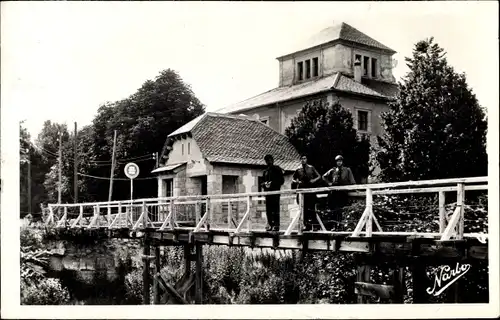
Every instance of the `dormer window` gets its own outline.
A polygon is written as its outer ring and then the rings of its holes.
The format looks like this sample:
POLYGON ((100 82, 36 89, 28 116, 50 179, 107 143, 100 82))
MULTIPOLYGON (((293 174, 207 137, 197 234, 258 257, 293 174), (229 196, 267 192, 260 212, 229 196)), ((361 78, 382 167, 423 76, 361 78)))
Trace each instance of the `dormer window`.
POLYGON ((362 73, 363 77, 371 78, 375 78, 373 79, 379 78, 379 72, 378 59, 373 57, 363 55, 359 54, 355 54, 355 61, 360 61, 362 64, 362 73))
POLYGON ((371 74, 372 78, 377 78, 377 59, 373 58, 371 60, 371 74))
POLYGON ((315 58, 305 60, 298 62, 297 63, 297 67, 296 71, 297 77, 297 81, 302 81, 306 79, 310 79, 319 76, 319 61, 318 57, 313 57, 315 58))
POLYGON ((365 56, 363 58, 363 73, 366 77, 367 76, 370 74, 368 73, 370 58, 365 56))
POLYGON ((316 57, 312 59, 313 76, 313 77, 317 77, 319 75, 318 68, 319 70, 318 62, 318 58, 316 57))

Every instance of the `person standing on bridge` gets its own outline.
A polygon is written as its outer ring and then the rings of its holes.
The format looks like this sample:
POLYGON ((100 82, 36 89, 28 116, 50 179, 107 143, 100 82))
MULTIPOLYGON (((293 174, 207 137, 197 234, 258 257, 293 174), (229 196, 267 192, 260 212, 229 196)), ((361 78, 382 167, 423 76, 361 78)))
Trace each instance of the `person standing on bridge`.
MULTIPOLYGON (((327 171, 323 176, 323 180, 330 186, 336 186, 351 185, 356 184, 354 177, 350 168, 343 166, 343 158, 340 154, 335 157, 336 165, 335 167, 327 171)), ((331 212, 334 225, 334 228, 339 228, 342 220, 342 212, 344 208, 348 203, 348 191, 340 190, 335 191, 330 191, 328 199, 328 205, 331 212)))
MULTIPOLYGON (((299 188, 313 188, 317 182, 321 177, 315 168, 307 163, 307 156, 302 154, 301 160, 302 166, 298 169, 295 172, 292 179, 292 189, 299 188)), ((303 206, 304 210, 304 231, 312 230, 312 225, 315 219, 315 209, 316 201, 317 197, 315 193, 304 193, 304 202, 303 206)), ((297 194, 297 202, 299 202, 299 197, 297 194)))
MULTIPOLYGON (((284 183, 284 179, 283 170, 278 166, 274 164, 274 160, 272 156, 268 154, 264 157, 267 167, 264 172, 263 179, 264 181, 262 185, 264 191, 278 191, 284 183)), ((266 228, 267 231, 279 231, 280 225, 280 193, 275 195, 266 195, 266 212, 268 225, 266 228)))

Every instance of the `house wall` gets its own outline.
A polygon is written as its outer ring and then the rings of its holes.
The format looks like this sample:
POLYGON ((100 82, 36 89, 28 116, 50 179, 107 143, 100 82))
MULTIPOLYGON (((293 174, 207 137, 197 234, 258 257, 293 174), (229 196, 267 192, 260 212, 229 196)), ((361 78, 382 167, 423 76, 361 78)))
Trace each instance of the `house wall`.
MULTIPOLYGON (((224 182, 231 183, 229 180, 223 178, 223 176, 236 176, 236 186, 233 187, 239 193, 259 192, 259 177, 263 175, 263 168, 251 168, 221 165, 214 165, 213 170, 209 175, 210 181, 208 188, 208 194, 220 194, 224 190, 230 189, 234 186, 223 186, 224 182)), ((227 203, 213 203, 211 206, 211 219, 216 225, 223 226, 227 226, 228 220, 228 212, 229 208, 227 203)), ((252 214, 251 212, 252 223, 262 227, 266 224, 265 201, 254 199, 252 201, 252 214)), ((234 219, 238 222, 243 216, 247 209, 246 199, 243 198, 238 201, 231 201, 231 212, 234 219)), ((294 205, 294 199, 281 199, 281 219, 285 225, 290 220, 290 210, 294 205)), ((285 174, 285 182, 281 190, 290 189, 291 185, 292 175, 290 171, 285 174)))
POLYGON ((165 164, 175 164, 184 162, 195 161, 199 161, 203 160, 202 154, 195 140, 190 137, 186 137, 188 138, 183 138, 175 141, 172 146, 172 150, 168 154, 168 158, 165 164))
POLYGON ((324 48, 322 53, 323 63, 323 75, 330 75, 337 72, 341 72, 345 74, 352 74, 352 48, 341 44, 336 44, 336 45, 324 48))
MULTIPOLYGON (((315 57, 319 57, 319 77, 327 76, 337 72, 341 72, 347 75, 353 75, 353 63, 356 54, 377 59, 378 63, 377 68, 377 78, 385 81, 396 82, 392 72, 392 56, 380 50, 370 49, 356 45, 346 45, 342 43, 336 43, 336 44, 325 46, 295 54, 280 61, 279 68, 279 86, 288 86, 299 83, 297 75, 297 63, 315 57)), ((313 80, 314 78, 304 79, 302 82, 313 80)), ((368 77, 372 77, 370 71, 368 77)), ((372 67, 370 62, 369 70, 372 67)))

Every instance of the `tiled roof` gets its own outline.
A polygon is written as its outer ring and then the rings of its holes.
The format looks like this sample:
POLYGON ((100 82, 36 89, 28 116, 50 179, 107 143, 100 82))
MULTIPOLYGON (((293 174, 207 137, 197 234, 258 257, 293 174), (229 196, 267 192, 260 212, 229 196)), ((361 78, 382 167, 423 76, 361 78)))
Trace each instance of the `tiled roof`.
POLYGON ((264 156, 267 154, 273 155, 276 164, 281 166, 285 170, 294 170, 300 166, 300 161, 298 153, 285 136, 279 133, 257 120, 249 117, 236 116, 213 113, 207 113, 191 121, 197 121, 194 125, 189 123, 175 131, 183 134, 190 131, 202 154, 209 162, 215 162, 236 164, 259 165, 265 166, 264 156))
POLYGON ((366 86, 384 96, 392 98, 396 97, 399 92, 399 88, 397 84, 388 82, 371 79, 366 78, 362 78, 362 83, 366 86))
POLYGON ((295 47, 295 49, 291 53, 304 50, 337 40, 341 40, 348 41, 375 48, 395 53, 395 51, 346 23, 342 22, 322 30, 308 39, 308 40, 295 47))
POLYGON ((336 74, 315 80, 305 82, 297 85, 280 87, 276 88, 230 106, 216 111, 218 112, 229 113, 244 110, 258 106, 261 106, 289 100, 329 90, 333 87, 336 74))
MULTIPOLYGON (((385 95, 381 89, 383 86, 395 86, 388 83, 376 81, 371 81, 366 85, 363 80, 361 84, 351 78, 340 73, 335 73, 333 75, 291 86, 279 87, 256 96, 222 109, 217 110, 217 112, 224 113, 231 113, 242 112, 249 109, 261 106, 270 105, 279 102, 290 100, 331 90, 335 90, 355 94, 367 95, 379 98, 390 98, 394 95, 385 95)), ((384 91, 389 92, 389 90, 384 91)))

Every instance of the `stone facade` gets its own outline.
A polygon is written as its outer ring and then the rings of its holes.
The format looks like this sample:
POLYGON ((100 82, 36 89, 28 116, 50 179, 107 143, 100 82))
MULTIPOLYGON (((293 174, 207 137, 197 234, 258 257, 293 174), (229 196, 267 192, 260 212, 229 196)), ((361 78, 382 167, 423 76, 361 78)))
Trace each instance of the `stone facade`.
MULTIPOLYGON (((211 195, 217 194, 240 193, 251 193, 261 191, 259 187, 260 178, 263 174, 263 168, 216 164, 208 164, 206 175, 189 177, 189 169, 184 169, 180 170, 174 175, 165 175, 159 176, 159 180, 166 179, 173 179, 174 189, 174 196, 191 195, 202 195, 202 184, 204 179, 206 179, 206 194, 211 195)), ((214 201, 210 206, 210 220, 215 227, 228 225, 228 218, 229 204, 225 201, 214 201)), ((252 223, 262 224, 266 224, 265 204, 264 200, 252 199, 252 223)), ((243 197, 238 201, 231 201, 231 211, 232 215, 236 221, 242 218, 247 209, 246 199, 243 197)), ((286 222, 292 216, 290 210, 296 206, 295 198, 283 198, 281 201, 281 219, 286 222)), ((194 219, 196 214, 196 209, 194 205, 176 205, 176 212, 179 216, 183 216, 187 219, 194 219)), ((291 188, 291 183, 293 172, 286 172, 285 177, 285 181, 282 190, 291 188)), ((164 190, 159 188, 159 196, 163 195, 164 190)), ((160 181, 158 185, 164 185, 160 181)))

